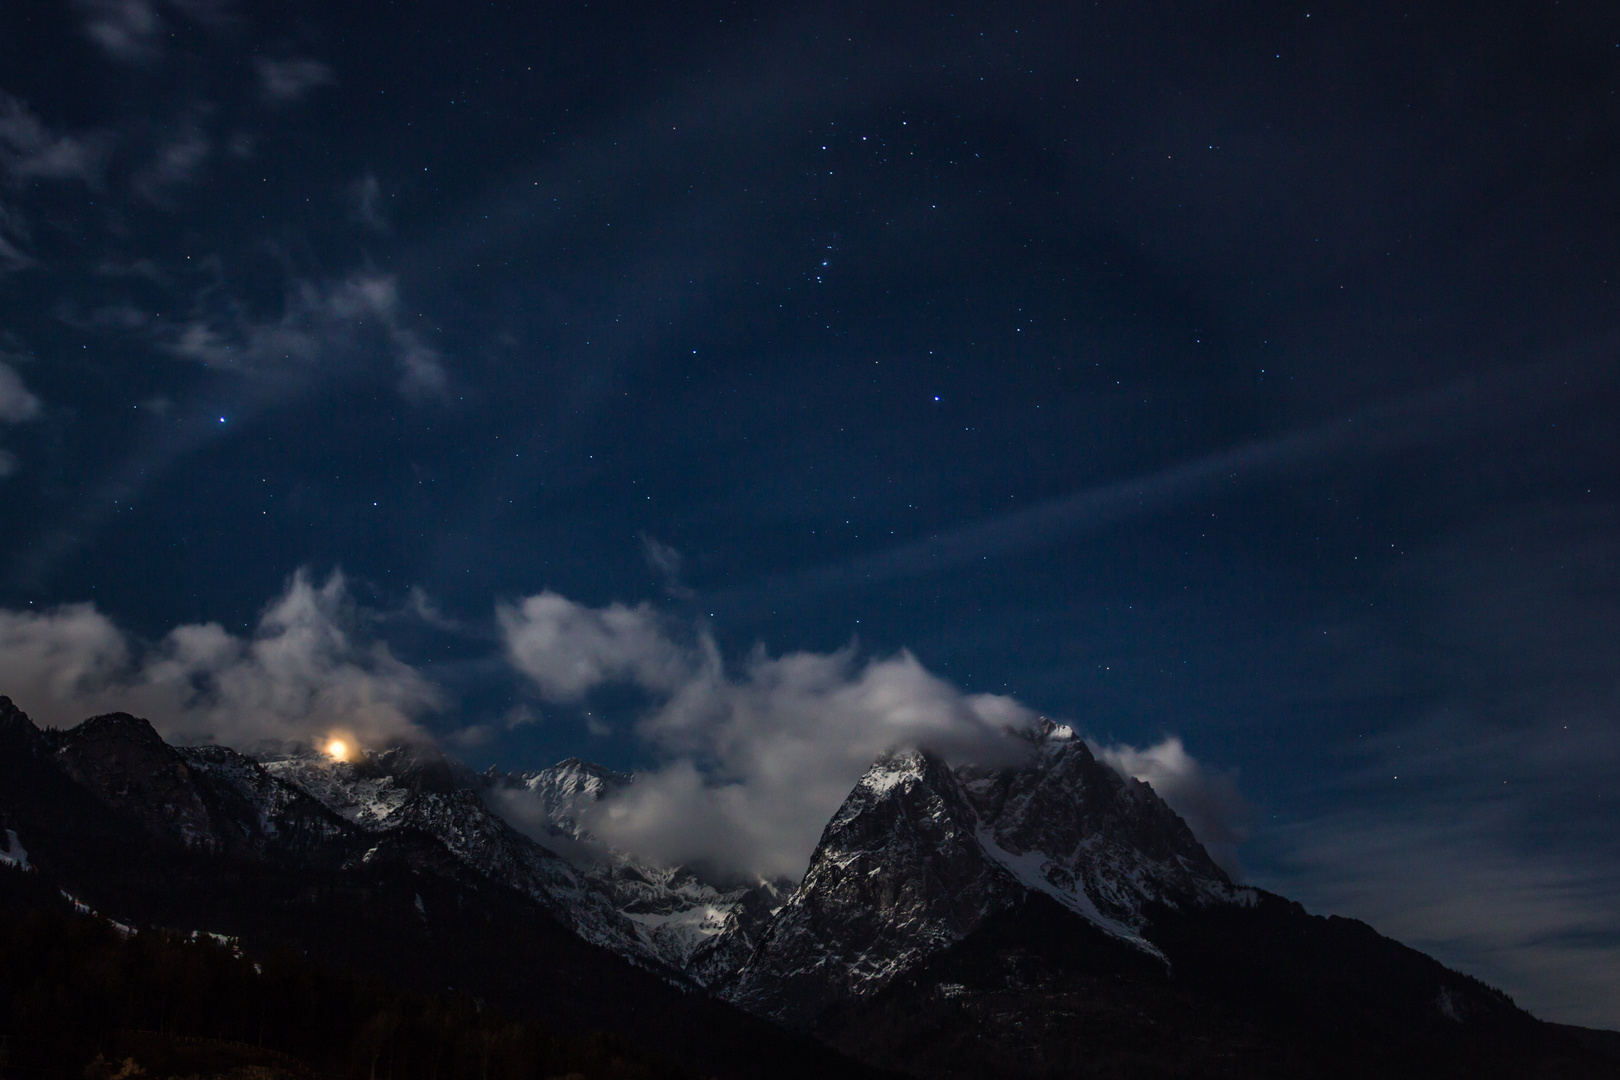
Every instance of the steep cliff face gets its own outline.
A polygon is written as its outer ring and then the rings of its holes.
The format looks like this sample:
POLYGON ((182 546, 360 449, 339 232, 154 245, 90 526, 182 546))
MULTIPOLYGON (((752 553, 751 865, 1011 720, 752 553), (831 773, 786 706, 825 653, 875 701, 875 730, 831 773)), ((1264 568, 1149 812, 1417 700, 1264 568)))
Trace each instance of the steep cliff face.
POLYGON ((1048 894, 1113 934, 1140 942, 1144 906, 1157 902, 1173 907, 1186 903, 1243 902, 1252 895, 1236 889, 1178 815, 1144 782, 1122 776, 1095 759, 1084 741, 1066 726, 1044 721, 1029 737, 1032 754, 1025 764, 993 770, 966 765, 955 773, 978 818, 982 849, 1031 889, 1048 894))
POLYGON ((57 760, 64 771, 113 809, 140 820, 152 833, 177 838, 185 845, 211 851, 223 848, 225 844, 199 788, 199 783, 181 755, 161 738, 148 722, 121 712, 92 718, 64 732, 53 733, 57 760))
POLYGON ((799 890, 767 929, 751 958, 721 993, 742 1007, 794 1026, 806 1026, 822 1010, 842 1000, 874 994, 902 971, 960 939, 1023 890, 1011 873, 986 856, 978 836, 978 819, 955 776, 943 761, 924 752, 883 756, 868 769, 824 831, 799 890))
POLYGON ((1067 727, 1046 723, 1030 734, 1027 760, 1003 768, 951 767, 921 750, 880 758, 865 774, 825 830, 801 887, 767 931, 753 955, 720 992, 743 1007, 800 1027, 835 1005, 876 994, 898 975, 968 936, 988 919, 1015 906, 1031 893, 1043 893, 1113 937, 1153 957, 1161 954, 1142 934, 1150 907, 1252 902, 1252 892, 1236 889, 1173 811, 1146 784, 1123 778, 1102 764, 1067 727))

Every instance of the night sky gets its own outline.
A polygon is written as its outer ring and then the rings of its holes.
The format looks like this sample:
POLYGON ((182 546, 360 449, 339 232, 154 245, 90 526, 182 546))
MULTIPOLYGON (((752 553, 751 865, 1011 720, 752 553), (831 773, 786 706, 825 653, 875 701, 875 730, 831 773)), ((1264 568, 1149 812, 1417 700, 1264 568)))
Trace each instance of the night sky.
POLYGON ((830 806, 884 741, 936 741, 966 754, 985 729, 1037 713, 1072 722, 1115 762, 1153 780, 1238 875, 1324 911, 1352 915, 1501 987, 1546 1018, 1620 1028, 1620 8, 1602 2, 1247 4, 330 4, 220 0, 36 0, 0 10, 0 689, 42 722, 66 724, 111 707, 145 712, 168 736, 242 743, 352 729, 366 742, 425 732, 476 767, 536 768, 569 754, 648 772, 659 795, 625 839, 672 858, 742 850, 736 870, 799 867, 830 806), (809 823, 741 834, 786 805, 809 823))

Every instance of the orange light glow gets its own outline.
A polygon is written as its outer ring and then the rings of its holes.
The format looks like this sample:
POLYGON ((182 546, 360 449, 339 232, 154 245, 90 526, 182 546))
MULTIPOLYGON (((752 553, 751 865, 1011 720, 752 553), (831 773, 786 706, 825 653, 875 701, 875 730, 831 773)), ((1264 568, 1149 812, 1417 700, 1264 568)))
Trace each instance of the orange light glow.
POLYGON ((346 761, 350 750, 344 741, 337 739, 333 739, 326 745, 326 752, 334 759, 338 761, 346 761))

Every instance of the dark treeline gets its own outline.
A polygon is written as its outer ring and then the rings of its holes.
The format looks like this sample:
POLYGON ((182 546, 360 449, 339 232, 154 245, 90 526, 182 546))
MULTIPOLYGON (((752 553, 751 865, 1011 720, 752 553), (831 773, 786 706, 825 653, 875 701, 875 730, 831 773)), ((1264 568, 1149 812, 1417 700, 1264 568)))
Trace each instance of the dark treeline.
POLYGON ((36 1077, 99 1078, 234 1075, 242 1077, 311 1076, 365 1080, 525 1080, 559 1076, 653 1078, 689 1076, 607 1034, 557 1033, 534 1020, 510 1017, 459 994, 432 995, 406 991, 380 979, 349 974, 288 950, 251 958, 210 939, 151 929, 128 936, 104 920, 78 913, 37 875, 0 868, 0 1080, 32 1080, 36 1077))

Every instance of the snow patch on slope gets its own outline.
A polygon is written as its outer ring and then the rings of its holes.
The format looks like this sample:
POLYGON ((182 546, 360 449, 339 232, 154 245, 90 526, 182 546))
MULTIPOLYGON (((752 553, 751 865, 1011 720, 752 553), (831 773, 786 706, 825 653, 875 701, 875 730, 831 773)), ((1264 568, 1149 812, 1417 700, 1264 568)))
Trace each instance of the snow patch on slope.
POLYGON ((1076 877, 1054 859, 1039 850, 1016 855, 1004 849, 997 843, 991 830, 981 824, 977 833, 978 841, 988 857, 1005 868, 1026 888, 1049 895, 1105 932, 1162 960, 1167 960, 1161 951, 1143 938, 1131 925, 1103 914, 1076 877))
POLYGON ((264 760, 260 764, 272 776, 297 787, 340 816, 363 829, 371 831, 388 828, 391 819, 404 805, 410 794, 390 776, 368 777, 360 775, 353 764, 330 761, 311 752, 283 758, 264 760))
POLYGON ((31 870, 27 852, 22 845, 17 833, 8 827, 5 831, 6 839, 6 847, 0 851, 0 864, 12 866, 22 870, 31 870))

